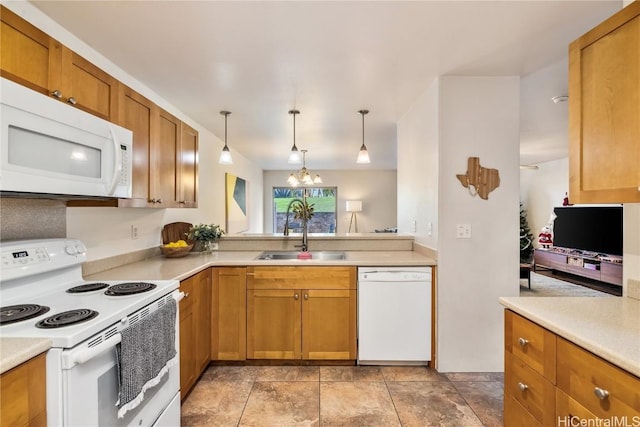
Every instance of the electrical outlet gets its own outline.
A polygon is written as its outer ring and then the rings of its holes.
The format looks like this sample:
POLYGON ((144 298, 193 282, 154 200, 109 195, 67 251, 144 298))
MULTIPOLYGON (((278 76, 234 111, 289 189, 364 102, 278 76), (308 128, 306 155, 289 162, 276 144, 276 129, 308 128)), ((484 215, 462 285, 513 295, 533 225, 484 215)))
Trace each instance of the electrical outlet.
POLYGON ((433 226, 432 222, 429 222, 427 226, 427 236, 430 237, 432 236, 433 232, 433 226))
POLYGON ((138 237, 138 227, 135 225, 131 225, 131 238, 132 240, 136 240, 138 237))
POLYGON ((463 239, 470 239, 471 237, 471 225, 469 224, 459 224, 457 225, 456 234, 456 238, 463 239))
POLYGON ((416 220, 413 220, 412 223, 412 232, 416 232, 417 228, 416 220))

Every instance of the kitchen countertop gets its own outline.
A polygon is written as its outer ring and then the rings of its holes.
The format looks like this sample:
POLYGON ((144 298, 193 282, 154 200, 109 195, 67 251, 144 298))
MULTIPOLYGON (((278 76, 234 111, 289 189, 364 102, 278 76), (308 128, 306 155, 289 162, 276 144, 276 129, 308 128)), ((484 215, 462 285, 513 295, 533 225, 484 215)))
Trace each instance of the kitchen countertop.
POLYGON ((0 373, 3 373, 40 354, 48 350, 52 346, 52 341, 48 339, 38 338, 0 338, 0 373))
POLYGON ((155 257, 86 276, 85 280, 168 280, 172 279, 183 280, 208 267, 215 266, 271 266, 275 265, 312 266, 436 266, 435 260, 412 251, 345 251, 346 260, 256 260, 261 251, 216 251, 210 254, 190 254, 181 258, 166 258, 161 256, 155 257))
POLYGON ((640 378, 640 300, 624 297, 503 297, 498 300, 502 305, 564 338, 576 344, 640 378))

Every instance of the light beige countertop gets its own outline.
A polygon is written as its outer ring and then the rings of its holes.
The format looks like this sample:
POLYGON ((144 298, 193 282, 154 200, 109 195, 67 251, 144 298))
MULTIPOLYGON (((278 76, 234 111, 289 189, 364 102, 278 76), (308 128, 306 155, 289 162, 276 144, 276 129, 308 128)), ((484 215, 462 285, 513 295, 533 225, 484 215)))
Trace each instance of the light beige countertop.
POLYGON ((261 251, 217 251, 206 255, 194 253, 181 258, 167 258, 159 256, 125 265, 86 276, 85 280, 169 280, 173 279, 182 280, 187 278, 208 267, 217 266, 268 266, 272 265, 315 266, 435 266, 435 260, 413 251, 345 251, 346 260, 256 260, 261 251))
POLYGON ((507 308, 538 324, 636 376, 640 377, 640 300, 624 297, 504 297, 499 299, 500 303, 507 308))
POLYGON ((48 350, 52 344, 52 340, 41 338, 0 338, 0 373, 3 373, 40 354, 48 350))

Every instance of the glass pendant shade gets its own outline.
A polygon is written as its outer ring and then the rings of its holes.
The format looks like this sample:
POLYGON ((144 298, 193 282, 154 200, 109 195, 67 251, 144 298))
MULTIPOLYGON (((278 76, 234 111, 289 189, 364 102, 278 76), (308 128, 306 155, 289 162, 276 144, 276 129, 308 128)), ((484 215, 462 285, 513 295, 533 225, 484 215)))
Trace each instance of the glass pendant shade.
POLYGON ((362 117, 362 144, 359 151, 357 159, 357 164, 366 164, 370 163, 369 155, 365 144, 364 127, 364 116, 369 113, 369 110, 359 110, 358 113, 360 113, 362 117))
POLYGON ((230 151, 227 144, 227 117, 232 113, 228 111, 221 111, 220 114, 225 116, 225 133, 224 140, 225 144, 221 152, 219 159, 219 164, 223 164, 228 165, 233 163, 230 151))
POLYGON ((301 112, 297 110, 290 110, 289 112, 293 117, 293 145, 289 154, 288 161, 289 164, 300 164, 302 161, 302 157, 296 145, 295 132, 296 132, 295 127, 295 116, 301 112))

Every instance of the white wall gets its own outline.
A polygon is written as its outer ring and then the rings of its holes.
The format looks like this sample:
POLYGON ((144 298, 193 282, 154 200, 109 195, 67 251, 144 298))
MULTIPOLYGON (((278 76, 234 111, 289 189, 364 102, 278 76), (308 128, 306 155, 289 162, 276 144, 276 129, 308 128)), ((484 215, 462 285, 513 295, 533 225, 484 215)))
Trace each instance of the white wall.
MULTIPOLYGON (((263 220, 262 213, 262 170, 232 150, 234 165, 223 167, 217 163, 219 153, 224 144, 221 140, 185 115, 176 107, 148 88, 43 14, 28 2, 7 2, 3 4, 31 23, 121 81, 193 127, 199 132, 199 207, 195 209, 141 209, 109 208, 67 208, 67 236, 80 239, 88 246, 88 259, 93 260, 156 246, 161 243, 160 232, 163 225, 167 223, 177 221, 217 223, 224 227, 225 221, 224 172, 230 172, 249 181, 249 204, 250 232, 261 232, 263 220), (138 237, 135 241, 131 239, 131 225, 138 226, 138 237)), ((222 108, 212 106, 212 110, 218 111, 222 108)))
MULTIPOLYGON (((348 231, 351 214, 345 211, 345 201, 350 200, 361 200, 363 208, 362 212, 357 213, 358 232, 372 232, 376 229, 396 226, 397 218, 396 214, 397 192, 397 175, 395 170, 368 170, 364 171, 348 170, 314 170, 311 172, 320 174, 323 181, 322 186, 331 187, 337 187, 338 205, 336 233, 344 233, 348 231)), ((273 233, 273 187, 287 187, 287 179, 291 171, 264 171, 264 230, 268 233, 273 233)))
POLYGON ((543 227, 549 222, 554 207, 561 206, 566 193, 568 192, 569 175, 568 168, 568 158, 561 159, 538 164, 539 170, 530 170, 526 169, 520 170, 520 199, 523 203, 527 213, 528 224, 535 239, 534 246, 539 247, 537 240, 538 235, 543 227))
POLYGON ((628 296, 632 294, 637 298, 640 298, 640 285, 636 284, 632 293, 630 290, 630 278, 640 283, 640 204, 625 204, 623 207, 623 226, 624 230, 623 245, 623 255, 624 259, 623 270, 623 295, 628 296))
POLYGON ((398 161, 398 231, 402 233, 414 234, 416 242, 433 249, 437 249, 438 243, 438 211, 439 129, 438 125, 439 115, 438 108, 439 80, 434 80, 424 93, 420 96, 405 115, 400 118, 397 131, 398 161))
POLYGON ((498 302, 499 296, 518 296, 519 154, 519 77, 441 77, 417 101, 409 113, 401 118, 398 131, 400 148, 398 168, 399 205, 404 212, 407 200, 419 200, 410 205, 408 215, 399 211, 400 224, 406 224, 422 202, 428 212, 424 218, 438 223, 437 242, 417 236, 438 251, 437 341, 437 369, 443 372, 460 371, 503 371, 503 309, 498 302), (466 171, 467 157, 480 156, 481 166, 499 169, 501 185, 490 194, 488 200, 472 197, 454 176, 466 171), (456 239, 456 224, 471 224, 472 239, 456 239), (425 165, 421 160, 437 158, 437 163, 425 165), (411 194, 401 195, 402 188, 412 188, 411 194), (429 213, 437 208, 437 214, 429 213))

